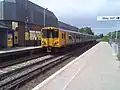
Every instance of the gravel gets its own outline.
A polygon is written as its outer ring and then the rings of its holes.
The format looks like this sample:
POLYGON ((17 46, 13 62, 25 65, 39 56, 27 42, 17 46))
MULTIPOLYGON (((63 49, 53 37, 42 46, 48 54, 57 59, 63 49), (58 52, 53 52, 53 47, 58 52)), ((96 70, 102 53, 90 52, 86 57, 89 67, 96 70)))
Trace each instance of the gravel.
POLYGON ((50 76, 60 69, 66 65, 70 62, 72 61, 77 57, 90 48, 92 46, 87 47, 89 46, 86 46, 82 48, 78 48, 73 55, 73 57, 72 57, 67 60, 66 60, 63 62, 57 65, 52 68, 51 68, 48 70, 38 75, 34 78, 29 81, 26 81, 23 86, 22 84, 18 89, 19 90, 30 90, 36 86, 50 76))

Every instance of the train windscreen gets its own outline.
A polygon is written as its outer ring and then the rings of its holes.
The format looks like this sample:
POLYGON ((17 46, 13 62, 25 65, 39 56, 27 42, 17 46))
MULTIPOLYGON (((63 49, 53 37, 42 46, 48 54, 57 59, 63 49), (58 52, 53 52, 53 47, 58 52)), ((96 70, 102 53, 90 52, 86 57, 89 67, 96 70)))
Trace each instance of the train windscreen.
POLYGON ((58 30, 51 30, 53 29, 49 30, 50 29, 46 30, 48 29, 43 29, 42 32, 43 35, 41 36, 44 38, 58 38, 58 30))

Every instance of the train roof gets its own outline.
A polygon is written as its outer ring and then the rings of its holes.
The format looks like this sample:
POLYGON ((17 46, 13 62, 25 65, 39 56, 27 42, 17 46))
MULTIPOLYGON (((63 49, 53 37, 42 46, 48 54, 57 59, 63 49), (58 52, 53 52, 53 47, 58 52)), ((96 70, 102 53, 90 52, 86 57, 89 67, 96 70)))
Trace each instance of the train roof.
POLYGON ((59 28, 53 27, 45 27, 41 29, 58 29, 62 31, 73 33, 84 35, 91 36, 95 36, 93 35, 81 33, 77 31, 71 31, 73 30, 59 28))
POLYGON ((63 22, 59 21, 58 22, 59 28, 65 29, 73 31, 77 31, 76 32, 80 29, 74 26, 72 26, 63 22))
POLYGON ((79 30, 80 29, 74 26, 72 26, 63 22, 59 21, 58 22, 59 28, 65 31, 69 32, 76 33, 89 36, 93 36, 95 35, 86 34, 78 32, 79 30))
POLYGON ((60 28, 59 30, 68 32, 73 33, 84 35, 90 36, 94 36, 95 35, 86 34, 74 31, 63 29, 60 28))

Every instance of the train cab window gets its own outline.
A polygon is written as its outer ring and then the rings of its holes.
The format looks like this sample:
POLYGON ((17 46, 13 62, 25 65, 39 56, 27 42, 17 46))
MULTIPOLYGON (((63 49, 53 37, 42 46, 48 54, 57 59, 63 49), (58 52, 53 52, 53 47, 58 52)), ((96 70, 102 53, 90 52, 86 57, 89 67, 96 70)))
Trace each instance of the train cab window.
POLYGON ((58 30, 53 30, 53 38, 58 38, 58 30))
POLYGON ((52 38, 53 36, 53 31, 51 30, 44 30, 46 29, 42 30, 42 37, 45 38, 52 38))
POLYGON ((42 37, 45 38, 58 38, 58 30, 49 30, 45 29, 43 30, 42 31, 42 37))
POLYGON ((45 30, 42 30, 42 36, 43 38, 47 38, 48 36, 47 30, 43 29, 45 30))

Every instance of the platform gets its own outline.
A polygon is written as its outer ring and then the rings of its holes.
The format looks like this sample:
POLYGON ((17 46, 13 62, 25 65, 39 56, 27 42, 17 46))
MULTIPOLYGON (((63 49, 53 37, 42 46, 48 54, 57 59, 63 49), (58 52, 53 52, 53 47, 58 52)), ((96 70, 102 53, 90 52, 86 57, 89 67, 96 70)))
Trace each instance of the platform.
POLYGON ((43 48, 40 46, 36 46, 32 47, 21 47, 9 48, 1 50, 0 49, 0 54, 4 54, 14 52, 22 51, 34 49, 43 48))
POLYGON ((112 54, 112 50, 109 44, 105 42, 100 42, 89 50, 84 53, 80 56, 71 62, 61 69, 44 81, 38 85, 34 88, 31 90, 120 90, 120 61, 118 61, 117 57, 113 56, 112 54))

